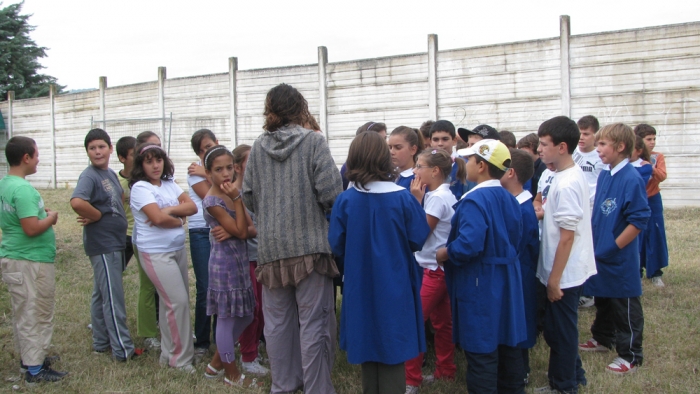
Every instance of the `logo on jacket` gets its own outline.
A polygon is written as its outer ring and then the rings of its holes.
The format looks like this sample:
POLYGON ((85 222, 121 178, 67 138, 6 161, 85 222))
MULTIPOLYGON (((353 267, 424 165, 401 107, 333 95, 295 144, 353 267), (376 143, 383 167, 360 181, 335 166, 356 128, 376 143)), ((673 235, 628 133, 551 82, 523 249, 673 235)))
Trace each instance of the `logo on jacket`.
POLYGON ((607 216, 611 213, 617 208, 616 199, 607 198, 601 205, 601 210, 603 214, 607 216))

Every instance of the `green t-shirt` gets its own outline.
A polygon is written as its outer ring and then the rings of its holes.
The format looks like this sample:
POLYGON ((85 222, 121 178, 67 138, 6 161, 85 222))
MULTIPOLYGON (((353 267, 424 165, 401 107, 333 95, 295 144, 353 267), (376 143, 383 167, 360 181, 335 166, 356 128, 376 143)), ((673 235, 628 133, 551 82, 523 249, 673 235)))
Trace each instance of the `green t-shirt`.
POLYGON ((134 220, 132 212, 130 206, 130 194, 129 179, 122 176, 121 172, 117 172, 120 184, 123 190, 124 195, 124 199, 123 206, 127 221, 128 225, 126 235, 131 237, 134 224, 134 220))
POLYGON ((21 227, 20 219, 31 217, 36 217, 40 220, 47 217, 44 207, 44 202, 37 190, 26 180, 18 176, 6 175, 0 182, 0 228, 2 232, 2 240, 0 244, 0 257, 4 257, 17 260, 26 260, 38 262, 53 263, 55 258, 56 251, 54 230, 51 226, 43 233, 34 237, 28 237, 21 227))

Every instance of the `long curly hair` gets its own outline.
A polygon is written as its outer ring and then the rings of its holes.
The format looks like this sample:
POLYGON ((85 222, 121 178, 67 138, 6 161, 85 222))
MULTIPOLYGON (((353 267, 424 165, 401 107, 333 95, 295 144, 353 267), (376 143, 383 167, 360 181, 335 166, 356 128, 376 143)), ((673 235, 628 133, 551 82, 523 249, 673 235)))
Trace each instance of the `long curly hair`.
POLYGON ((309 124, 312 117, 309 111, 307 101, 299 91, 290 85, 282 83, 271 89, 267 94, 265 101, 265 109, 263 114, 265 117, 264 129, 270 132, 274 132, 283 126, 289 124, 295 124, 304 127, 309 124))
POLYGON ((153 158, 158 158, 163 159, 163 171, 160 178, 162 180, 172 180, 174 173, 174 166, 167 154, 160 146, 154 144, 145 143, 137 145, 135 149, 134 166, 131 173, 129 181, 129 187, 131 188, 136 182, 141 181, 151 182, 150 181, 145 172, 143 166, 144 161, 153 158))

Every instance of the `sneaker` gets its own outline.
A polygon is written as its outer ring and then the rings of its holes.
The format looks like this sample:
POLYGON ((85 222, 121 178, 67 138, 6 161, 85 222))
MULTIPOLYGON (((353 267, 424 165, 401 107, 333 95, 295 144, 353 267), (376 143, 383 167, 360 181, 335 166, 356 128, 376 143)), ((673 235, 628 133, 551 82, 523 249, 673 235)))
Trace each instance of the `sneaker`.
POLYGON ((92 353, 95 354, 100 355, 108 353, 111 351, 111 348, 107 347, 109 348, 101 349, 93 349, 92 353))
POLYGON ((87 327, 88 330, 92 330, 92 324, 88 324, 87 327))
POLYGON ((579 308, 588 308, 594 306, 594 297, 590 297, 582 296, 579 300, 579 308))
POLYGON ((551 386, 545 386, 543 387, 535 388, 533 391, 533 393, 540 394, 559 394, 559 391, 550 387, 551 386))
MULTIPOLYGON (((144 354, 148 350, 144 348, 135 348, 134 351, 129 359, 133 360, 144 354)), ((120 362, 126 362, 128 358, 116 357, 115 358, 116 360, 120 362)))
POLYGON ((197 364, 201 363, 204 358, 204 356, 208 353, 209 349, 207 348, 195 347, 194 349, 194 353, 193 364, 197 364))
MULTIPOLYGON (((58 361, 60 361, 60 356, 56 355, 52 356, 46 356, 42 365, 44 369, 48 368, 53 364, 58 361)), ((21 361, 20 362, 20 374, 24 374, 28 371, 28 367, 21 361)))
POLYGON ((181 371, 189 374, 193 374, 196 373, 196 369, 195 368, 192 364, 190 364, 177 368, 181 371))
POLYGON ((244 362, 241 360, 242 371, 247 374, 256 375, 266 375, 270 372, 268 368, 261 366, 257 360, 250 362, 244 362))
POLYGON ((56 371, 50 368, 44 368, 36 375, 32 375, 28 370, 25 374, 25 381, 27 385, 32 385, 43 382, 55 382, 59 381, 65 377, 69 373, 56 371))
POLYGON ((144 346, 151 349, 160 349, 161 347, 161 343, 158 338, 152 337, 148 338, 144 338, 144 346))
POLYGON ((606 367, 606 370, 611 373, 618 375, 623 375, 630 374, 636 372, 638 365, 634 365, 619 357, 614 359, 614 361, 606 367))
POLYGON ((256 361, 260 364, 266 364, 270 361, 268 359, 264 357, 259 353, 255 360, 256 361))
POLYGON ((435 379, 434 375, 430 374, 431 375, 423 375, 422 378, 422 385, 430 385, 434 383, 435 383, 435 379))
POLYGON ((656 287, 662 288, 666 286, 665 285, 660 276, 659 276, 651 278, 651 280, 652 284, 656 287))
POLYGON ((579 351, 594 352, 608 352, 610 349, 600 344, 594 339, 590 339, 585 343, 579 344, 579 351))
POLYGON ((406 389, 405 394, 418 394, 419 392, 419 387, 410 385, 406 385, 406 389))

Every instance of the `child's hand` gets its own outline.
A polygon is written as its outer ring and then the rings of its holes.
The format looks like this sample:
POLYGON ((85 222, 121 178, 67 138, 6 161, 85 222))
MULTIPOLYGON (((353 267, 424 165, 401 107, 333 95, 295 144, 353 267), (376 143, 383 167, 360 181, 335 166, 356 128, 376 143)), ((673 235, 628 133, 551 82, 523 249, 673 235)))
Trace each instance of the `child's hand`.
POLYGON ((419 176, 417 174, 412 181, 411 180, 410 191, 414 197, 418 199, 419 203, 422 202, 424 197, 427 186, 426 184, 423 184, 419 176))
MULTIPOLYGON (((95 222, 90 219, 85 217, 79 216, 77 217, 77 221, 81 226, 85 226, 89 224, 93 223, 95 222)), ((57 213, 56 215, 56 220, 57 218, 57 213)), ((54 223, 55 225, 56 221, 54 221, 54 223)))
POLYGON ((540 206, 535 205, 534 208, 535 213, 538 220, 542 220, 544 215, 544 209, 540 206))
POLYGON ((239 190, 234 184, 229 182, 225 182, 220 185, 221 190, 229 197, 233 200, 239 199, 239 198, 241 194, 239 190))
POLYGON ((436 252, 436 256, 435 257, 437 262, 439 266, 444 266, 444 262, 448 260, 449 258, 446 247, 441 247, 443 248, 439 248, 436 252))
POLYGON ((48 217, 51 218, 52 222, 52 225, 54 225, 57 223, 58 217, 58 213, 57 211, 53 211, 47 208, 45 211, 46 212, 48 217))
POLYGON ((188 175, 194 175, 202 177, 206 177, 206 173, 204 167, 193 162, 188 168, 188 175))
POLYGON ((221 242, 232 237, 231 234, 226 231, 221 225, 214 227, 211 231, 211 233, 214 238, 217 242, 221 242))
POLYGON ((554 283, 553 281, 549 281, 547 285, 547 296, 550 302, 555 302, 561 300, 564 294, 563 292, 560 288, 560 284, 558 283, 554 283))

